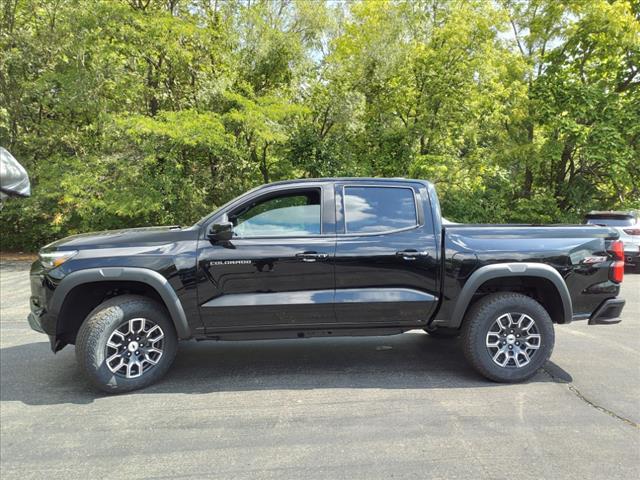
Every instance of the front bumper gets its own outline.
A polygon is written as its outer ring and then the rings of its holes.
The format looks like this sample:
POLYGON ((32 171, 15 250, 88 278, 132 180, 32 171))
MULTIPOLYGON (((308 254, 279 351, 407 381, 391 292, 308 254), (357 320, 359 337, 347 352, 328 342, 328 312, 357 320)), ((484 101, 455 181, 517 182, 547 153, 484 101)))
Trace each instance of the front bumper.
POLYGON ((28 314, 28 322, 30 327, 35 331, 41 333, 46 333, 43 328, 40 322, 40 320, 33 312, 28 314))
POLYGON ((57 318, 48 311, 47 307, 49 303, 53 289, 50 287, 50 283, 44 275, 38 261, 32 265, 30 277, 31 296, 30 299, 30 312, 27 319, 30 327, 35 331, 46 334, 49 338, 52 350, 55 351, 59 350, 56 338, 57 318))
POLYGON ((593 313, 589 319, 588 324, 591 325, 608 325, 620 323, 622 319, 620 317, 626 300, 619 298, 612 298, 604 301, 593 313))
POLYGON ((48 336, 51 348, 54 353, 61 349, 60 343, 57 339, 55 333, 51 334, 46 330, 51 325, 55 326, 55 319, 51 320, 51 316, 41 312, 39 314, 32 311, 27 318, 29 325, 34 331, 45 334, 48 336))

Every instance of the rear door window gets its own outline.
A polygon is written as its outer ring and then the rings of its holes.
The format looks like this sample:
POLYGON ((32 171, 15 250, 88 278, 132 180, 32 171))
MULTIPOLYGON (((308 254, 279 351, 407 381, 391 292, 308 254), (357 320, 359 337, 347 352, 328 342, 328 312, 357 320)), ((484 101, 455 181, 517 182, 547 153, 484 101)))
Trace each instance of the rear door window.
POLYGON ((418 223, 414 191, 409 187, 345 186, 344 191, 344 206, 345 228, 346 233, 351 234, 357 233, 364 234, 371 234, 388 232, 415 227, 418 223))

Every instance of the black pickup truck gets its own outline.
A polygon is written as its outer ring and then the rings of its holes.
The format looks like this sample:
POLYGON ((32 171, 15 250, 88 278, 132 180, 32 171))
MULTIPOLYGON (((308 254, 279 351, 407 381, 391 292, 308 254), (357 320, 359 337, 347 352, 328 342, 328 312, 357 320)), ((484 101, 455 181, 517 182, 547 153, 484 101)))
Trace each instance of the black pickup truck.
POLYGON ((461 336, 463 351, 472 366, 491 381, 519 382, 533 375, 550 357, 554 344, 554 325, 585 319, 590 325, 618 323, 625 302, 618 297, 624 269, 622 245, 615 230, 597 226, 443 225, 434 185, 422 180, 396 179, 335 178, 279 182, 259 187, 235 199, 187 229, 176 226, 132 229, 71 236, 44 247, 31 269, 30 326, 48 335, 54 352, 75 343, 77 360, 93 384, 106 391, 126 391, 147 386, 167 372, 175 356, 179 339, 237 340, 397 334, 419 328, 436 338, 461 336))

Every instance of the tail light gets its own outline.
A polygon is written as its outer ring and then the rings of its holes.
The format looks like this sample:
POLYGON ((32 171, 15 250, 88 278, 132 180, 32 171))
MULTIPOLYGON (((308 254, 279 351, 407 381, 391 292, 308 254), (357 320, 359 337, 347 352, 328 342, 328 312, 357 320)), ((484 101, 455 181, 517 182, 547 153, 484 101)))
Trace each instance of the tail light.
POLYGON ((611 265, 609 274, 610 278, 613 282, 620 283, 622 282, 624 275, 624 249, 623 242, 619 240, 614 240, 616 241, 611 242, 609 251, 614 254, 614 260, 611 265))
POLYGON ((624 232, 629 235, 640 235, 640 228, 633 228, 629 229, 623 229, 624 232))

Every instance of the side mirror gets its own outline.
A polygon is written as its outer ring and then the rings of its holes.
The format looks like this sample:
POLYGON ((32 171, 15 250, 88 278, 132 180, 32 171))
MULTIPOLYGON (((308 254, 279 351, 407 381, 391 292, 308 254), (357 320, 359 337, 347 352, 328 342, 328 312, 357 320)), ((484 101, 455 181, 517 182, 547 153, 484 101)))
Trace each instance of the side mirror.
POLYGON ((222 221, 222 222, 214 224, 209 228, 208 237, 211 241, 216 242, 227 242, 231 240, 233 236, 233 230, 234 226, 232 222, 228 221, 222 221))
POLYGON ((2 209, 2 205, 5 200, 10 197, 26 197, 30 196, 30 182, 26 171, 7 150, 0 146, 0 210, 2 209))

